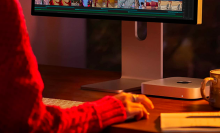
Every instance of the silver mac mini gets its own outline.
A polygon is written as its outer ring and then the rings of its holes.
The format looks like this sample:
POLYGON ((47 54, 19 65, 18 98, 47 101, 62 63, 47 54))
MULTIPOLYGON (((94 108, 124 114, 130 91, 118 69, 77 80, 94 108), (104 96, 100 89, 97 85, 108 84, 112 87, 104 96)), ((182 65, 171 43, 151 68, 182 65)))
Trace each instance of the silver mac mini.
MULTIPOLYGON (((200 92, 201 82, 204 80, 202 79, 195 78, 181 77, 170 77, 172 78, 167 78, 155 80, 148 81, 141 84, 141 88, 142 94, 149 95, 158 96, 175 98, 188 99, 201 99, 202 97, 200 92)), ((207 84, 205 91, 206 96, 209 96, 209 84, 207 84)))

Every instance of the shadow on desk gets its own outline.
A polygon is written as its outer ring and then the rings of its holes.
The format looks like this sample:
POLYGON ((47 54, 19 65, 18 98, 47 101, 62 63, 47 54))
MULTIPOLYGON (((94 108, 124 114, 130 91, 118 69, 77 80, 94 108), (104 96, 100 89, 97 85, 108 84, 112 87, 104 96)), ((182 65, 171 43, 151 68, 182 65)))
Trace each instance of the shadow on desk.
POLYGON ((108 127, 101 132, 104 133, 138 133, 155 132, 161 132, 160 123, 160 116, 157 116, 154 118, 151 117, 150 119, 154 119, 154 120, 153 124, 150 120, 142 120, 138 121, 134 120, 127 120, 126 122, 118 124, 113 125, 109 127, 108 127), (148 129, 148 131, 145 130, 148 129))

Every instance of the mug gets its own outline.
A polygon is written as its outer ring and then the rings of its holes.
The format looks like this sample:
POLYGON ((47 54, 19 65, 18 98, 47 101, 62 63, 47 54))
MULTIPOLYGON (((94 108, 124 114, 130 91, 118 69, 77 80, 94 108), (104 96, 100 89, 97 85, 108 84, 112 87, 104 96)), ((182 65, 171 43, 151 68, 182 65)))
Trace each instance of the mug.
POLYGON ((220 69, 215 69, 217 70, 211 70, 210 73, 210 77, 205 78, 202 83, 200 88, 201 94, 203 98, 204 99, 209 102, 210 106, 214 107, 215 108, 220 108, 220 69), (204 92, 205 90, 206 85, 208 81, 212 81, 210 83, 210 94, 208 99, 204 92))

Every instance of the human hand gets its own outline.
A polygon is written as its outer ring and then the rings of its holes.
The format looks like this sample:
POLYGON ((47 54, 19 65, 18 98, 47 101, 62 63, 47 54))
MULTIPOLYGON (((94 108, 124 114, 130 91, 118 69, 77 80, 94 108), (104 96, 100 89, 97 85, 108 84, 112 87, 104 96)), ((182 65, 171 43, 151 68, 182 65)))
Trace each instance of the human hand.
POLYGON ((137 121, 138 120, 139 120, 143 118, 149 119, 147 118, 149 118, 149 114, 147 110, 147 108, 154 109, 154 106, 150 99, 148 98, 144 95, 139 95, 135 94, 127 93, 122 92, 122 93, 115 95, 114 97, 122 102, 125 108, 127 116, 127 118, 131 118, 135 117, 137 121))

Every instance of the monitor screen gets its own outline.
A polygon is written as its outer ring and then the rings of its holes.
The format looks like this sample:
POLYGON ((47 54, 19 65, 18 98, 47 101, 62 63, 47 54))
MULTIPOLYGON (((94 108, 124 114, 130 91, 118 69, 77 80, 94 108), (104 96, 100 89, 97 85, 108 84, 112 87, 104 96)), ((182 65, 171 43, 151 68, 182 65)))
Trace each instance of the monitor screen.
POLYGON ((198 24, 199 11, 201 4, 202 0, 32 0, 32 15, 55 16, 65 17, 86 18, 110 19, 120 20, 143 21, 150 22, 181 23, 185 23, 198 24))

